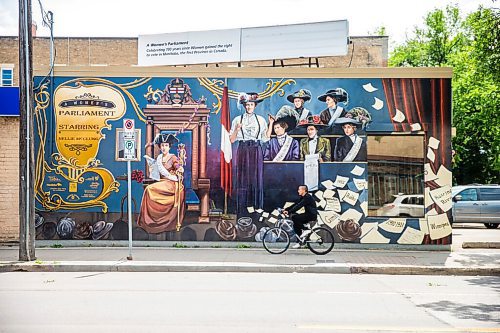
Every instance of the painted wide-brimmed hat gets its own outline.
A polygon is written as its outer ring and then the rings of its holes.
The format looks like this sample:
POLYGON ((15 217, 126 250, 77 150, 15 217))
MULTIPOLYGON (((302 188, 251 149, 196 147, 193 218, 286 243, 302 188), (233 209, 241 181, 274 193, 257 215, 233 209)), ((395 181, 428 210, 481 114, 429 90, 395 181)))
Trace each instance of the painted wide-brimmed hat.
POLYGON ((110 233, 111 235, 114 240, 127 240, 128 238, 128 223, 125 222, 121 220, 120 220, 113 222, 113 228, 112 228, 110 233))
POLYGON ((75 236, 76 239, 89 239, 92 234, 92 226, 87 222, 83 222, 78 224, 77 224, 74 236, 75 236))
POLYGON ((276 119, 274 124, 279 121, 283 121, 287 124, 287 128, 284 130, 287 132, 293 130, 297 125, 298 119, 299 121, 300 116, 298 113, 292 106, 288 105, 283 105, 276 114, 275 119, 276 119))
POLYGON ((39 228, 45 221, 43 217, 43 216, 39 215, 41 214, 35 213, 35 228, 39 228))
POLYGON ((267 226, 263 226, 255 235, 255 240, 258 242, 262 242, 262 239, 267 230, 268 230, 271 228, 267 226))
POLYGON ((340 125, 349 124, 357 126, 361 125, 361 123, 357 120, 351 117, 340 117, 336 119, 334 123, 340 125))
POLYGON ((53 239, 57 232, 56 230, 57 228, 56 223, 52 222, 47 222, 43 224, 42 229, 41 235, 43 239, 48 240, 53 239))
POLYGON ((178 142, 179 141, 174 135, 170 134, 161 133, 156 136, 154 140, 154 144, 159 145, 162 143, 167 143, 171 146, 178 142))
POLYGON ((238 97, 238 100, 240 104, 244 104, 248 102, 260 103, 263 99, 260 99, 258 94, 254 92, 249 92, 245 93, 240 93, 238 97))
POLYGON ((341 220, 335 227, 336 230, 339 236, 345 241, 347 241, 352 242, 357 240, 361 236, 362 232, 361 228, 358 222, 357 222, 352 219, 347 219, 349 220, 341 220))
POLYGON ((318 95, 318 100, 325 102, 327 97, 329 96, 333 98, 338 102, 343 102, 347 104, 348 100, 348 93, 342 88, 337 88, 329 90, 327 92, 319 96, 318 95))
POLYGON ((239 219, 238 220, 236 226, 237 235, 239 239, 244 239, 249 238, 254 236, 257 231, 257 227, 253 222, 252 218, 248 217, 243 217, 239 219))
POLYGON ((301 89, 298 91, 294 92, 294 93, 287 96, 287 100, 292 103, 293 103, 295 98, 300 98, 304 100, 304 102, 308 101, 311 99, 311 95, 312 96, 310 91, 306 89, 301 89))
MULTIPOLYGON (((362 128, 365 128, 372 120, 371 114, 365 108, 361 107, 354 107, 348 111, 345 115, 346 116, 343 117, 352 119, 356 121, 357 122, 353 123, 359 126, 360 124, 362 128)), ((335 123, 337 123, 338 120, 343 119, 339 117, 335 123)), ((346 120, 341 120, 347 123, 349 122, 346 120)))
POLYGON ((237 234, 235 226, 230 222, 226 220, 221 220, 216 223, 215 229, 218 235, 224 240, 231 241, 236 239, 237 234))
POLYGON ((145 230, 140 227, 134 227, 132 231, 132 236, 133 240, 149 240, 149 235, 145 230))
POLYGON ((75 220, 69 217, 65 217, 61 219, 60 219, 57 224, 57 233, 60 239, 72 239, 74 234, 75 224, 76 226, 75 220))
POLYGON ((320 116, 316 115, 312 115, 314 116, 309 116, 305 119, 301 120, 298 125, 298 126, 307 128, 309 126, 314 126, 318 129, 326 127, 328 125, 323 124, 321 121, 320 116))
POLYGON ((107 222, 101 220, 95 223, 92 228, 92 237, 94 240, 98 240, 103 238, 108 235, 109 231, 113 228, 113 224, 111 223, 105 223, 107 222))

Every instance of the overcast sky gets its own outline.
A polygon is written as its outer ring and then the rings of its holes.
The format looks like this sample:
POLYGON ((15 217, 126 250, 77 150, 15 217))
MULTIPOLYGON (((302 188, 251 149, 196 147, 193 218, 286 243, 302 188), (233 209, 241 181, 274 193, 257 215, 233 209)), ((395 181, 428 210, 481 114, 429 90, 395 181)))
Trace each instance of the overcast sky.
MULTIPOLYGON (((293 0, 255 0, 249 1, 227 0, 182 0, 178 1, 156 0, 135 1, 131 0, 40 0, 45 10, 54 13, 54 29, 56 37, 137 37, 138 35, 189 31, 209 30, 303 23, 347 19, 349 23, 349 36, 369 35, 378 27, 385 26, 392 46, 405 40, 405 35, 412 32, 415 25, 422 25, 423 18, 428 12, 437 7, 442 8, 451 3, 458 3, 464 14, 476 10, 480 4, 487 7, 498 6, 490 0, 466 0, 450 1, 428 0, 293 0)), ((0 36, 13 36, 18 34, 18 0, 0 0, 0 36)), ((42 26, 39 0, 31 0, 34 21, 38 24, 37 36, 48 36, 49 32, 47 28, 42 26)))

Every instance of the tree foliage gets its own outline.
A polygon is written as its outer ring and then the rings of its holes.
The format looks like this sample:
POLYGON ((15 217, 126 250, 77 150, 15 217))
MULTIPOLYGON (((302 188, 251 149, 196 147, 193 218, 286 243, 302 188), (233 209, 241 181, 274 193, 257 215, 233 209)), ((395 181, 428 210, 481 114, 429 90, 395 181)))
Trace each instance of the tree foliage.
POLYGON ((499 44, 500 36, 500 13, 498 9, 480 7, 463 20, 457 6, 449 6, 444 10, 438 8, 426 15, 423 28, 415 27, 412 37, 394 49, 389 60, 390 66, 410 66, 414 67, 427 66, 448 66, 453 68, 452 92, 453 96, 453 125, 456 129, 456 137, 452 140, 456 154, 454 161, 454 177, 456 183, 461 184, 476 182, 487 183, 500 181, 500 64, 499 44))

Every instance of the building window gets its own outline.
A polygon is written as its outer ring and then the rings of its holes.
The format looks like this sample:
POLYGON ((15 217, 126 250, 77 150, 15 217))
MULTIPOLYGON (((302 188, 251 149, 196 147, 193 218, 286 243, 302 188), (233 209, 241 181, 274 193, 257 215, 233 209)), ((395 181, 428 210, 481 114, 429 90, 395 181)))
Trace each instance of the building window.
POLYGON ((13 86, 13 68, 1 68, 1 75, 0 86, 13 86))
POLYGON ((367 143, 368 155, 369 207, 369 216, 410 217, 420 217, 424 216, 424 141, 424 135, 376 135, 368 137, 367 143))

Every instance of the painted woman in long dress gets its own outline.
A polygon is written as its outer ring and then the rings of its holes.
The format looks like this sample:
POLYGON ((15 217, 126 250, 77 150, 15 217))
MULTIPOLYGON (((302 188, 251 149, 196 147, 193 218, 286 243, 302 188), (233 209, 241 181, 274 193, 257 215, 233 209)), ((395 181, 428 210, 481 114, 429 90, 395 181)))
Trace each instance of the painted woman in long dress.
POLYGON ((245 113, 234 118, 232 122, 230 133, 230 143, 238 142, 236 171, 237 170, 236 188, 237 198, 237 212, 238 218, 248 213, 247 207, 253 207, 256 209, 262 209, 264 196, 263 175, 263 151, 262 144, 268 141, 271 129, 273 128, 268 128, 266 121, 263 117, 255 113, 255 109, 258 103, 262 102, 257 93, 252 92, 239 95, 239 103, 245 107, 245 113))
POLYGON ((143 195, 138 223, 139 226, 149 233, 159 233, 174 230, 180 226, 184 217, 185 211, 185 194, 182 182, 183 167, 176 155, 169 153, 170 148, 179 140, 171 134, 160 134, 155 138, 154 142, 159 148, 161 152, 155 161, 152 167, 158 169, 159 173, 159 181, 151 184, 146 187, 143 195))

